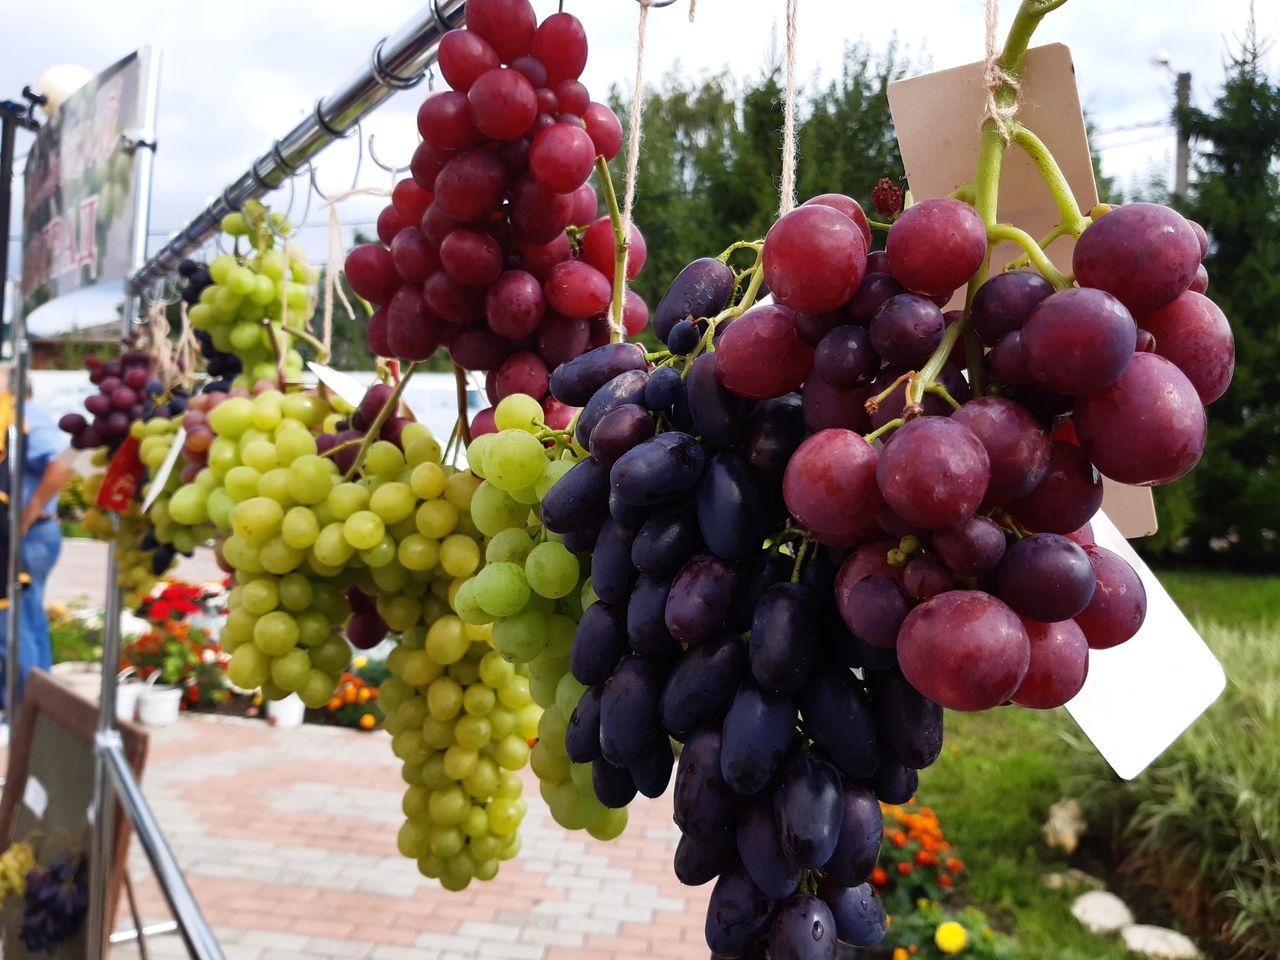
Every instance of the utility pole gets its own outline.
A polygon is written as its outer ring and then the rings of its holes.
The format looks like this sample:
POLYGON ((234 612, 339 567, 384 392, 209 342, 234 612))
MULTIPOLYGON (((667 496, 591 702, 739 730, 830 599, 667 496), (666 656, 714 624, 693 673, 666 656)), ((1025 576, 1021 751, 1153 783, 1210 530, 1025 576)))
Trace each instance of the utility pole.
POLYGON ((1174 196, 1179 199, 1185 199, 1188 193, 1189 181, 1190 155, 1189 140, 1184 113, 1190 105, 1192 74, 1188 72, 1179 72, 1176 76, 1176 96, 1175 119, 1177 131, 1177 140, 1175 168, 1174 196))

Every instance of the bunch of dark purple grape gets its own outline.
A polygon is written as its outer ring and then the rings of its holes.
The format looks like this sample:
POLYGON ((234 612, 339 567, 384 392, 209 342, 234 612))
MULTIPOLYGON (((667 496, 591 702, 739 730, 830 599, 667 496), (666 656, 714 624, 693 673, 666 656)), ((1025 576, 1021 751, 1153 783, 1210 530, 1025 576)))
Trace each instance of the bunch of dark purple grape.
POLYGON ((85 399, 84 406, 91 419, 80 413, 68 413, 59 420, 58 428, 71 435, 71 445, 77 449, 92 449, 103 446, 113 453, 128 435, 131 423, 152 416, 172 416, 185 408, 186 396, 168 394, 162 382, 152 378, 153 358, 142 350, 128 350, 117 360, 105 361, 93 355, 84 360, 92 384, 99 390, 85 399))
MULTIPOLYGON (((197 329, 194 333, 199 345, 209 379, 202 388, 204 392, 226 392, 230 390, 233 379, 242 372, 243 366, 241 358, 233 352, 220 350, 215 346, 212 333, 197 329)), ((206 266, 188 258, 179 265, 178 272, 186 281, 181 297, 188 305, 193 306, 200 303, 200 295, 213 281, 206 266)))
POLYGON ((25 900, 20 929, 20 937, 25 948, 34 953, 52 953, 54 949, 74 935, 82 923, 87 907, 86 866, 84 858, 78 855, 62 854, 45 867, 38 867, 27 874, 25 888, 25 900))
POLYGON ((713 353, 691 363, 687 379, 672 365, 650 370, 636 346, 603 346, 559 368, 552 380, 553 396, 583 409, 576 424, 577 441, 593 453, 556 483, 542 504, 543 523, 578 551, 592 553, 592 586, 600 600, 586 608, 575 635, 570 664, 574 677, 588 687, 569 724, 564 743, 571 761, 592 764, 596 795, 607 807, 623 807, 637 795, 659 796, 669 784, 673 763, 672 739, 684 744, 676 774, 675 818, 683 834, 674 865, 681 882, 701 885, 719 876, 707 918, 707 942, 719 956, 742 956, 759 940, 781 957, 790 938, 814 939, 834 952, 836 937, 859 946, 877 942, 884 933, 884 912, 867 880, 877 858, 883 825, 878 800, 901 803, 915 793, 917 770, 933 762, 942 744, 942 710, 916 693, 895 669, 869 674, 862 644, 842 623, 832 594, 838 553, 805 554, 811 547, 787 522, 781 487, 786 462, 807 434, 798 396, 752 403, 730 394, 717 380, 713 353))

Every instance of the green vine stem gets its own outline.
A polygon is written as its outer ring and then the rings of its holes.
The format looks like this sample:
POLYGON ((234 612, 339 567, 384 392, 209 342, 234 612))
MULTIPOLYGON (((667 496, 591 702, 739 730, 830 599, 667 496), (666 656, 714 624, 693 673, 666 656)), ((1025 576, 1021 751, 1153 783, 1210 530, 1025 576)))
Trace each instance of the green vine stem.
POLYGON ((1056 268, 1048 258, 1039 244, 1026 232, 1009 224, 998 224, 988 228, 988 235, 991 240, 1012 242, 1023 248, 1025 254, 1040 273, 1058 290, 1064 290, 1072 285, 1071 279, 1056 268))
MULTIPOLYGON (((464 447, 469 447, 472 441, 468 417, 468 395, 466 377, 466 371, 454 362, 453 369, 455 381, 455 394, 458 430, 464 447)), ((408 379, 409 371, 406 371, 404 379, 408 379)))
MULTIPOLYGON (((1071 232, 1065 224, 1059 223, 1036 243, 1042 251, 1047 249, 1053 242, 1071 232)), ((1006 272, 1019 270, 1025 268, 1030 262, 1030 256, 1025 253, 1009 263, 1004 268, 1006 272)))
POLYGON ((626 278, 629 240, 607 162, 602 155, 596 158, 595 166, 598 179, 601 185, 614 233, 615 245, 615 266, 611 307, 610 343, 618 343, 623 339, 626 278))
POLYGON ((887 422, 880 427, 870 433, 864 435, 864 440, 870 443, 897 428, 903 425, 905 421, 903 418, 897 418, 887 422))
POLYGON ((1030 158, 1049 190, 1059 211, 1061 223, 1067 232, 1077 237, 1087 227, 1090 221, 1080 210, 1064 173, 1048 148, 1032 131, 1020 123, 1015 122, 1012 126, 1011 134, 1013 142, 1030 158))
POLYGON ((362 466, 368 450, 377 439, 383 426, 392 413, 398 406, 403 393, 419 364, 415 360, 403 372, 402 378, 384 404, 362 440, 352 465, 344 475, 344 481, 350 480, 362 466))

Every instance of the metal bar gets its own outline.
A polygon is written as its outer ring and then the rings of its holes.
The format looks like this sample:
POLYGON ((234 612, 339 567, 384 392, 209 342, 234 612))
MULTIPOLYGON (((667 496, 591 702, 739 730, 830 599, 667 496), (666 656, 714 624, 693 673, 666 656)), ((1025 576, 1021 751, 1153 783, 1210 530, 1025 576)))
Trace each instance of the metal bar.
MULTIPOLYGON (((117 732, 98 733, 96 740, 96 753, 103 761, 112 785, 133 825, 140 843, 151 865, 157 881, 176 920, 190 956, 199 960, 223 960, 224 955, 187 882, 129 765, 117 732)), ((100 833, 111 834, 106 824, 96 824, 100 833)))
POLYGON ((260 198, 301 170, 331 142, 348 134, 356 124, 395 92, 416 84, 435 59, 439 42, 444 33, 461 25, 465 16, 465 0, 430 0, 409 22, 375 46, 368 63, 334 93, 320 100, 310 115, 280 139, 154 255, 127 282, 135 292, 169 271, 216 233, 224 215, 240 209, 247 200, 260 198))
POLYGON ((112 945, 130 942, 152 936, 160 936, 179 932, 179 926, 176 921, 170 920, 133 929, 113 932, 109 939, 112 945))
MULTIPOLYGON (((12 393, 14 420, 6 437, 11 483, 9 511, 10 519, 8 568, 5 572, 8 584, 9 604, 4 613, 6 626, 5 673, 5 706, 10 729, 15 729, 20 697, 20 645, 18 640, 22 530, 21 523, 24 455, 23 432, 21 428, 25 397, 20 391, 12 393)), ((10 227, 15 140, 18 123, 17 105, 5 103, 0 119, 0 219, 5 241, 0 246, 0 323, 5 313, 3 287, 7 277, 8 249, 7 235, 10 227)), ((20 367, 25 344, 20 300, 15 296, 16 307, 11 334, 11 358, 20 367)), ((15 392, 16 385, 12 378, 0 387, 15 392)))
MULTIPOLYGON (((107 914, 109 902, 109 881, 114 853, 114 794, 103 750, 95 751, 94 824, 94 851, 90 863, 88 920, 88 957, 96 959, 105 956, 109 929, 115 919, 107 914)), ((107 574, 101 666, 101 678, 97 734, 100 744, 103 739, 118 741, 116 730, 116 678, 120 654, 120 620, 122 600, 118 579, 115 539, 108 545, 107 574)), ((136 265, 145 261, 150 209, 153 169, 153 150, 145 148, 135 148, 134 208, 131 264, 136 265)), ((142 122, 143 130, 138 136, 153 142, 157 116, 161 57, 159 49, 147 49, 142 122)), ((121 341, 128 340, 138 304, 136 294, 126 289, 122 312, 121 341)))

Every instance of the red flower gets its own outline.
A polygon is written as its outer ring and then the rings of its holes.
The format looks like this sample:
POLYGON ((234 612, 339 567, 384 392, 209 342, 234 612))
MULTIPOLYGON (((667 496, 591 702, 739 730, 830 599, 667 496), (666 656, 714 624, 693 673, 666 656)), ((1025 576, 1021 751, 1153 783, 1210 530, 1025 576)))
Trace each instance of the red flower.
POLYGON ((149 618, 155 621, 164 621, 170 616, 171 610, 171 603, 162 599, 158 599, 152 605, 149 611, 149 618))
POLYGON ((872 882, 877 886, 883 886, 887 884, 889 880, 889 876, 886 870, 881 867, 876 867, 873 871, 871 877, 872 882))
POLYGON ((900 875, 907 876, 912 872, 913 868, 911 863, 907 862, 899 862, 896 866, 897 871, 900 875))
POLYGON ((950 888, 954 886, 954 879, 949 875, 944 873, 940 875, 938 882, 943 888, 950 888))

